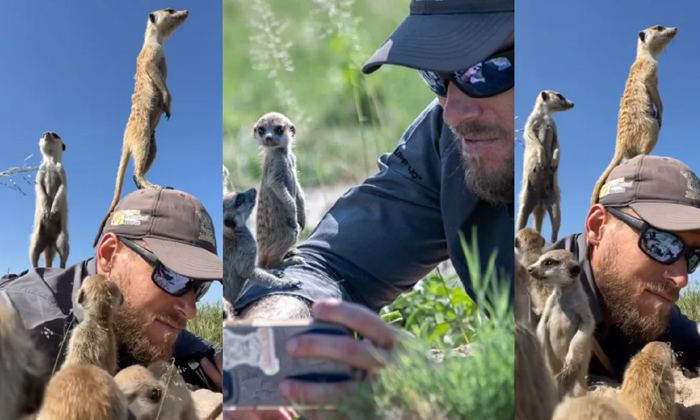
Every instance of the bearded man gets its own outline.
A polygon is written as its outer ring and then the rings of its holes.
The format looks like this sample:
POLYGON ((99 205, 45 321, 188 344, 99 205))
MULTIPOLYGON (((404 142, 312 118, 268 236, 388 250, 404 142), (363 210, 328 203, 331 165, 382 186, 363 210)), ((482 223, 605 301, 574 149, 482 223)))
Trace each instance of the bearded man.
POLYGON ((190 194, 171 189, 155 188, 135 191, 124 197, 112 213, 105 228, 95 256, 65 269, 40 267, 15 275, 5 275, 0 280, 0 301, 16 311, 25 328, 31 331, 39 349, 46 354, 50 367, 61 365, 68 347, 64 341, 70 340, 70 333, 84 318, 83 310, 76 300, 84 278, 98 273, 117 282, 125 301, 116 314, 115 326, 118 348, 118 368, 122 369, 133 364, 147 365, 154 361, 174 358, 186 381, 196 387, 218 391, 222 389, 222 354, 220 348, 184 329, 187 321, 196 317, 196 303, 207 291, 212 282, 223 279, 223 261, 218 257, 214 228, 211 218, 200 202, 190 194))

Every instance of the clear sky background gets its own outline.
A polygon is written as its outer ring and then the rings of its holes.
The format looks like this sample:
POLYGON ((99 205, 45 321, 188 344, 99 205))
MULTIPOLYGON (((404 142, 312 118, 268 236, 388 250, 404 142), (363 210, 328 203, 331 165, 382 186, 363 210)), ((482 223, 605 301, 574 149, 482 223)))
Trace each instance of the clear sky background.
MULTIPOLYGON (((700 12, 700 3, 672 0, 659 7, 659 3, 647 0, 592 1, 520 0, 516 3, 516 22, 517 56, 515 116, 517 128, 523 128, 540 90, 556 90, 576 104, 574 109, 554 115, 558 127, 561 152, 559 179, 561 191, 562 220, 558 238, 583 231, 594 186, 614 155, 619 105, 631 65, 635 59, 638 32, 650 26, 661 25, 678 28, 678 34, 659 58, 659 90, 664 108, 663 121, 658 143, 652 154, 680 159, 696 172, 700 171, 700 126, 697 119, 700 82, 698 76, 700 28, 696 23, 700 12)), ((515 144, 516 208, 522 180, 524 146, 515 144)), ((551 233, 551 223, 548 215, 543 222, 543 235, 549 243, 551 233)), ((518 133, 515 138, 522 141, 522 133, 518 133)), ((528 225, 534 225, 531 216, 528 225)))
MULTIPOLYGON (((0 31, 3 35, 0 44, 0 119, 3 132, 0 138, 0 171, 25 164, 24 159, 33 155, 26 163, 37 167, 40 162, 39 140, 44 131, 56 131, 68 146, 63 158, 68 180, 68 191, 70 250, 68 266, 94 256, 93 240, 112 200, 125 127, 130 113, 137 57, 142 46, 149 12, 163 8, 188 9, 190 16, 165 44, 169 72, 167 83, 173 98, 171 119, 162 118, 156 132, 158 155, 146 178, 153 183, 185 191, 200 199, 214 220, 219 256, 222 248, 222 183, 221 178, 222 146, 222 6, 220 1, 140 1, 102 2, 87 0, 64 2, 43 1, 0 1, 0 31)), ((35 173, 31 173, 31 185, 17 175, 12 178, 26 195, 0 184, 0 273, 17 273, 30 268, 29 247, 34 215, 35 197, 33 186, 35 173)), ((134 164, 130 161, 124 181, 121 198, 136 189, 132 179, 134 164)), ((221 284, 215 283, 202 301, 221 300, 221 284)), ((60 264, 58 254, 53 266, 60 264)))

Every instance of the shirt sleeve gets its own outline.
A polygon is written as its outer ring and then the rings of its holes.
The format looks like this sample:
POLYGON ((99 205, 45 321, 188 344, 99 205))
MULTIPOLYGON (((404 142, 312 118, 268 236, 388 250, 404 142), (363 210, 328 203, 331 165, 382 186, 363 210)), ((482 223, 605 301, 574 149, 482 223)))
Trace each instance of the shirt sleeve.
MULTIPOLYGON (((408 289, 448 257, 447 246, 441 215, 440 196, 441 187, 440 176, 441 171, 440 140, 443 123, 440 105, 434 100, 404 133, 394 152, 382 155, 378 160, 379 172, 346 192, 324 216, 309 238, 298 247, 307 264, 288 267, 282 276, 299 279, 304 283, 337 288, 331 294, 342 294, 377 311, 408 289), (337 292, 338 285, 343 288, 342 292, 337 292)), ((305 296, 310 302, 321 296, 312 291, 305 296)))

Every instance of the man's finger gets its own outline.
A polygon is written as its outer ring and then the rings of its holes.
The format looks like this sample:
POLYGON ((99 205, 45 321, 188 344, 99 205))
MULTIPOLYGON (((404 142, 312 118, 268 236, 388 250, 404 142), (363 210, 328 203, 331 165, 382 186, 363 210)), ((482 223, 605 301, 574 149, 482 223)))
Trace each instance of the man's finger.
POLYGON ((200 362, 202 368, 207 376, 216 384, 219 389, 223 389, 223 376, 221 372, 205 357, 200 362))
POLYGON ((365 340, 361 341, 351 337, 316 334, 309 334, 291 338, 287 343, 287 351, 290 356, 297 357, 316 357, 334 360, 354 367, 359 369, 370 370, 378 369, 384 366, 383 354, 378 352, 379 350, 373 347, 372 343, 365 340))
POLYGON ((280 393, 291 402, 295 404, 306 405, 338 405, 347 399, 348 395, 357 395, 359 387, 359 382, 355 381, 346 381, 334 383, 317 383, 293 380, 285 380, 280 385, 280 393))
POLYGON ((378 315, 369 309, 363 306, 335 299, 325 299, 315 302, 312 308, 313 317, 317 320, 331 322, 343 325, 352 330, 371 340, 380 347, 388 348, 393 345, 395 336, 395 330, 388 324, 381 320, 378 315))

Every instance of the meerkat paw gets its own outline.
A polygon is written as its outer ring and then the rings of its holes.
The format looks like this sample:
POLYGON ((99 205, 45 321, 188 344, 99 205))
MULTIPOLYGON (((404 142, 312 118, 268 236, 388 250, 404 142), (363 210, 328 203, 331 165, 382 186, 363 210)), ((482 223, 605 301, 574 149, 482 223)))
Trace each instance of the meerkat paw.
POLYGON ((305 264, 305 260, 301 256, 295 255, 284 259, 282 264, 286 267, 294 265, 301 265, 305 264))
POLYGON ((299 256, 301 255, 301 251, 299 251, 297 247, 291 249, 285 254, 284 259, 287 259, 295 256, 299 256))

